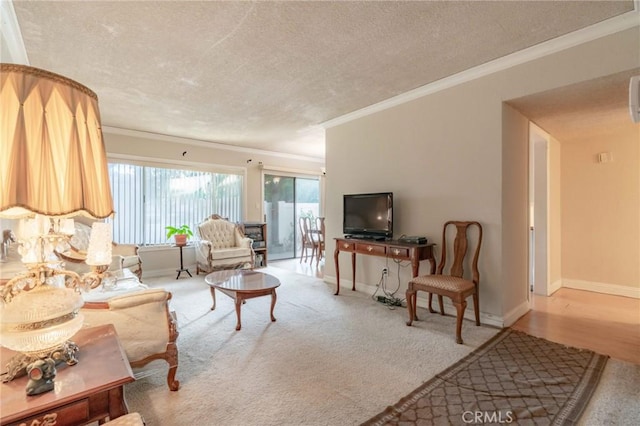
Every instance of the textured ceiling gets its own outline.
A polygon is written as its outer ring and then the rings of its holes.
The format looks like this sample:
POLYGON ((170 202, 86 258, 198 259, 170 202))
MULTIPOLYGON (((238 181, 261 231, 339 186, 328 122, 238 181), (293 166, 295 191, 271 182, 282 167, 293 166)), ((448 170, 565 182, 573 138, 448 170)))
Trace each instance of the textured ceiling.
POLYGON ((640 125, 632 122, 629 111, 629 83, 631 76, 640 75, 640 68, 597 79, 572 85, 509 101, 510 105, 522 112, 532 121, 562 143, 579 143, 586 138, 611 137, 612 133, 622 137, 627 133, 637 138, 640 133, 640 125))
POLYGON ((379 2, 245 2, 147 1, 129 2, 107 1, 13 1, 30 65, 68 76, 93 89, 99 96, 103 125, 259 149, 324 158, 324 134, 321 123, 390 98, 442 78, 632 10, 633 1, 575 2, 565 1, 519 2, 379 2))

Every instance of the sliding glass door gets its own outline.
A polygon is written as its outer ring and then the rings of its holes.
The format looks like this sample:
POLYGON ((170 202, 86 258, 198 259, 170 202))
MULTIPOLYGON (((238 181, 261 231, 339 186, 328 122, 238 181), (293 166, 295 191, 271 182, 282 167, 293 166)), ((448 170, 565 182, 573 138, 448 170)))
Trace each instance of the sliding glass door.
POLYGON ((320 195, 319 180, 312 178, 265 174, 264 181, 264 209, 267 225, 269 259, 273 260, 293 258, 299 256, 300 246, 300 238, 297 219, 303 215, 315 217, 319 215, 320 207, 319 203, 320 195))

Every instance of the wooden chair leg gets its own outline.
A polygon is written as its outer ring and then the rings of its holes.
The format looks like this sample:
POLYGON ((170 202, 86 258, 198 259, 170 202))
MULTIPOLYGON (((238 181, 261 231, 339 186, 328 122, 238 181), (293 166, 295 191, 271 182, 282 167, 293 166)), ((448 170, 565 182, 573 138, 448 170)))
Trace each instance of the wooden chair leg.
POLYGON ((439 304, 440 312, 441 315, 445 315, 443 305, 443 297, 442 295, 438 295, 438 300, 439 304))
POLYGON ((459 301, 451 299, 453 303, 456 308, 457 313, 456 324, 456 343, 460 344, 464 343, 461 337, 461 330, 464 313, 467 304, 465 299, 459 301))
POLYGON ((168 356, 167 360, 170 366, 167 377, 167 382, 168 386, 171 391, 177 391, 180 386, 180 382, 177 380, 175 378, 177 372, 178 364, 178 352, 177 347, 175 343, 168 345, 168 356))
POLYGON ((417 317, 415 312, 416 308, 414 304, 414 302, 416 298, 416 293, 418 293, 414 290, 409 290, 409 288, 406 292, 407 307, 408 311, 409 319, 406 324, 407 326, 411 326, 414 319, 417 320, 417 317))
POLYGON ((475 314, 476 326, 480 326, 479 307, 479 296, 477 292, 473 294, 473 298, 474 308, 475 314))

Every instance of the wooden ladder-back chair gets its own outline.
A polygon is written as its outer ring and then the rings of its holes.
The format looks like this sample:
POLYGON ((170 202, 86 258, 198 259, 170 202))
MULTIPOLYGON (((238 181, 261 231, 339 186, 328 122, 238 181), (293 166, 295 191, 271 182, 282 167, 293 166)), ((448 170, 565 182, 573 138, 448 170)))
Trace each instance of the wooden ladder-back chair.
POLYGON ((325 226, 324 217, 316 217, 316 234, 317 249, 316 266, 318 266, 320 260, 324 257, 325 251, 325 226))
POLYGON ((456 342, 462 344, 461 332, 462 322, 467 304, 466 297, 473 296, 476 326, 480 326, 479 311, 479 281, 478 260, 482 239, 482 226, 476 221, 449 221, 444 224, 441 252, 441 259, 435 275, 424 275, 415 277, 409 282, 406 295, 409 318, 407 325, 411 327, 413 320, 418 320, 416 312, 417 291, 429 292, 428 307, 430 312, 436 312, 431 308, 432 294, 438 295, 440 313, 444 316, 443 296, 449 297, 457 310, 456 329, 456 342), (471 226, 477 227, 478 233, 471 265, 471 279, 464 279, 464 264, 469 242, 467 232, 471 226), (447 265, 447 231, 449 226, 454 226, 456 230, 453 245, 453 257, 448 274, 443 271, 447 265))
POLYGON ((300 217, 298 221, 299 225, 301 241, 300 264, 304 260, 305 264, 309 256, 307 250, 311 249, 310 264, 316 254, 317 248, 316 243, 311 236, 311 219, 308 217, 300 217))

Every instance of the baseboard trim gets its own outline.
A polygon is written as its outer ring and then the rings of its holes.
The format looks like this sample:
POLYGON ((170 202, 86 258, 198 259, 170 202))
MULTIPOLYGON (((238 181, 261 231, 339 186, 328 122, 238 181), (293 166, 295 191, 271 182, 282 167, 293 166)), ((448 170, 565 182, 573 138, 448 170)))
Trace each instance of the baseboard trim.
MULTIPOLYGON (((142 283, 147 278, 165 277, 174 275, 175 277, 177 274, 177 270, 175 267, 171 268, 163 269, 145 270, 143 266, 142 283)), ((192 276, 195 277, 196 275, 196 265, 195 264, 191 265, 185 265, 185 268, 188 269, 192 276)), ((185 277, 190 277, 184 270, 180 276, 181 279, 185 277)))
MULTIPOLYGON (((504 327, 505 322, 503 318, 481 311, 480 314, 480 320, 481 324, 500 328, 504 327)), ((377 287, 364 283, 356 282, 356 290, 371 295, 375 293, 377 287)), ((424 292, 419 292, 417 299, 417 306, 421 308, 427 309, 428 305, 428 295, 424 292)), ((445 314, 455 317, 456 313, 455 308, 446 297, 443 303, 445 314)), ((468 303, 468 306, 465 312, 464 318, 471 321, 475 321, 475 317, 472 303, 468 303)), ((341 291, 344 292, 346 290, 351 291, 352 281, 341 280, 341 291)), ((336 281, 335 276, 330 276, 324 275, 323 282, 335 285, 336 281)), ((433 308, 439 311, 436 299, 433 308)), ((402 293, 401 299, 404 299, 404 293, 402 293)))
POLYGON ((548 289, 547 290, 547 295, 549 296, 551 295, 560 289, 563 285, 562 280, 556 280, 556 281, 549 285, 548 289))
POLYGON ((525 301, 510 311, 504 316, 503 321, 503 327, 508 327, 512 325, 530 310, 529 303, 525 301))
POLYGON ((562 287, 595 292, 640 299, 640 288, 619 285, 607 283, 593 282, 581 280, 563 279, 562 282, 562 287))

